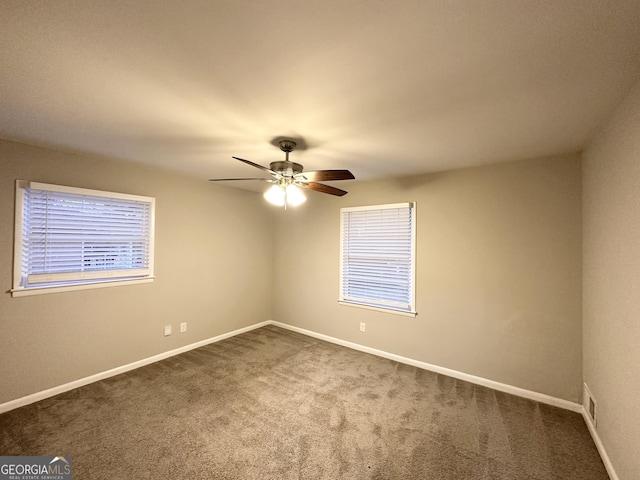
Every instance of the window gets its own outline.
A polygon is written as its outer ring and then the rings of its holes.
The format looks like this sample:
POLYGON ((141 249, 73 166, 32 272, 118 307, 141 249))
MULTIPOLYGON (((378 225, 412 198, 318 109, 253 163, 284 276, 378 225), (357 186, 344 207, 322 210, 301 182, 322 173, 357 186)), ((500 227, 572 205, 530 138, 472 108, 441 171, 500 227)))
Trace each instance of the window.
POLYGON ((415 203, 401 203, 384 205, 341 209, 341 250, 340 295, 339 301, 343 303, 415 315, 415 203))
POLYGON ((16 187, 16 199, 13 296, 116 285, 126 282, 133 283, 151 282, 153 277, 154 220, 155 198, 23 181, 18 180, 16 187))

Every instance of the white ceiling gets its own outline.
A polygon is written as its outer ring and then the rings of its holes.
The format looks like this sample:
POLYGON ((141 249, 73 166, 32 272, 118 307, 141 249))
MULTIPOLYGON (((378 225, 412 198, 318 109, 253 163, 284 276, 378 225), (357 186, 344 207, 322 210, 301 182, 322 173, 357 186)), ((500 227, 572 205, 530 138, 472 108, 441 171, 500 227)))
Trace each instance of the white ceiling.
POLYGON ((231 158, 232 154, 264 164, 284 158, 271 140, 282 135, 305 139, 308 149, 292 153, 291 159, 305 165, 305 169, 348 168, 360 179, 413 174, 580 150, 640 76, 640 1, 636 0, 260 0, 131 0, 127 1, 3 0, 0 23, 0 137, 75 152, 86 152, 181 171, 201 178, 260 175, 258 171, 231 158))

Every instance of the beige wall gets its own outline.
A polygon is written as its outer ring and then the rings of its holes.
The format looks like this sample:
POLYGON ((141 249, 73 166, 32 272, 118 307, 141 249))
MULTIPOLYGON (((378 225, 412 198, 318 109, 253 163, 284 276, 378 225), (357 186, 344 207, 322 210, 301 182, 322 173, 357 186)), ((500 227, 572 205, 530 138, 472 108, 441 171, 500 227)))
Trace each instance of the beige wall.
POLYGON ((576 402, 580 401, 582 372, 581 303, 581 169, 579 156, 573 155, 480 167, 388 181, 341 184, 351 193, 341 198, 309 193, 309 201, 298 210, 279 213, 275 242, 274 320, 428 363, 576 402), (339 245, 339 207, 417 201, 417 318, 413 318, 338 305, 339 245), (358 332, 359 322, 366 322, 367 333, 358 332))
POLYGON ((436 365, 577 402, 580 397, 582 363, 581 338, 581 176, 579 156, 544 158, 386 181, 342 183, 351 193, 340 198, 309 192, 309 201, 297 210, 271 210, 257 194, 210 185, 205 182, 133 165, 68 154, 0 141, 1 182, 0 199, 0 274, 7 292, 11 285, 14 179, 19 178, 153 196, 157 197, 156 283, 19 298, 0 295, 0 343, 2 378, 0 403, 271 318, 286 323, 436 365), (412 318, 338 305, 339 207, 416 200, 418 216, 418 255, 417 299, 418 317, 412 318), (176 331, 181 320, 189 322, 189 333, 162 337, 162 326, 171 323, 176 331), (360 321, 367 322, 367 333, 357 332, 360 321))
POLYGON ((207 182, 124 163, 68 154, 0 140, 0 278, 2 289, 0 296, 0 403, 81 378, 268 319, 271 311, 271 283, 272 215, 258 194, 211 185, 207 182), (16 298, 11 297, 14 201, 15 178, 156 197, 156 240, 155 271, 157 278, 154 283, 16 298), (174 334, 163 337, 163 325, 173 325, 174 334), (188 322, 188 333, 179 334, 179 322, 188 322))
POLYGON ((640 443, 640 408, 638 400, 640 393, 640 83, 638 83, 607 124, 584 153, 584 378, 597 402, 597 431, 620 480, 640 479, 640 459, 637 454, 640 443))

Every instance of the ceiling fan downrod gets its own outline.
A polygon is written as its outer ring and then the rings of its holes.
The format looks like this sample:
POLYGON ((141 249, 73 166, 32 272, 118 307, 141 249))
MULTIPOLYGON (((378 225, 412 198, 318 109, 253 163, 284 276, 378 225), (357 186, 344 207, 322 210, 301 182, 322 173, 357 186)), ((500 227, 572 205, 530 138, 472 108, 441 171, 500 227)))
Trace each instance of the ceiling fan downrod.
POLYGON ((279 146, 282 151, 285 152, 286 158, 285 156, 285 161, 289 163, 289 153, 293 151, 296 147, 297 143, 291 140, 282 140, 279 142, 279 146))

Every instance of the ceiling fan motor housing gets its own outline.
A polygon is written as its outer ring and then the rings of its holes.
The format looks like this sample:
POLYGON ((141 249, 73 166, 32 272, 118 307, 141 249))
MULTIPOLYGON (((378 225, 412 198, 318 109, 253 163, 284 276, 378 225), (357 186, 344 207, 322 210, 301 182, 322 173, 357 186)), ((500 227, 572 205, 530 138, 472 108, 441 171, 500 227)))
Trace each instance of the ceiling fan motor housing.
POLYGON ((270 169, 286 177, 290 177, 303 171, 303 166, 297 163, 288 161, 276 161, 270 163, 270 169))

